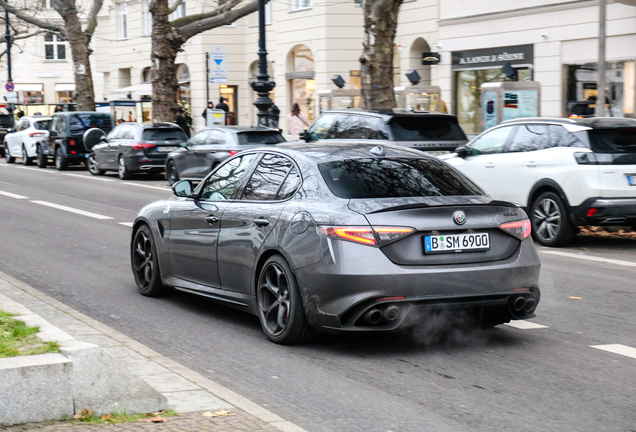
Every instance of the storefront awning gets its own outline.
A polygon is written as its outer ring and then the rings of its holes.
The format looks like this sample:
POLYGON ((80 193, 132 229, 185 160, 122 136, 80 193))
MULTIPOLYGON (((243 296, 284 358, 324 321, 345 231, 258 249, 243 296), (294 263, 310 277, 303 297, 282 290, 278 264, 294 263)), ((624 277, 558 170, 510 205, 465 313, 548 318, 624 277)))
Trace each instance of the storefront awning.
POLYGON ((75 84, 56 84, 55 86, 55 90, 56 92, 67 91, 75 91, 75 84))
POLYGON ((112 91, 110 99, 117 99, 122 97, 126 97, 127 93, 134 93, 138 96, 152 96, 152 83, 143 83, 141 84, 135 85, 122 88, 112 91))
POLYGON ((43 84, 15 84, 15 91, 25 91, 34 92, 43 91, 43 84))

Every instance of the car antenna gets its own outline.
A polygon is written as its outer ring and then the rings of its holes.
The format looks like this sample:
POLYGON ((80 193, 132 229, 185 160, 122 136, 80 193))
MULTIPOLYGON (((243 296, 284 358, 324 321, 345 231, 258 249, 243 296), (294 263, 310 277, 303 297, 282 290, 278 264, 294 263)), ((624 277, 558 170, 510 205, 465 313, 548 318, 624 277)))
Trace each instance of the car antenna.
POLYGON ((378 146, 373 147, 370 151, 373 155, 382 157, 385 156, 385 152, 383 147, 382 145, 378 145, 378 146))

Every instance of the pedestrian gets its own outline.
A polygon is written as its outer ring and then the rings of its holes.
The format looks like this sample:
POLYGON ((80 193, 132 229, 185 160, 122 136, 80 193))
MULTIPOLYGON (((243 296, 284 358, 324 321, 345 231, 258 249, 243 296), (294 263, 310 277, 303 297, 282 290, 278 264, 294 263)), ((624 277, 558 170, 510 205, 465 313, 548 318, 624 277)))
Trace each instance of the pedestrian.
POLYGON ((214 109, 214 103, 210 101, 209 101, 206 110, 205 108, 202 114, 202 116, 207 122, 207 109, 214 109))
POLYGON ((187 137, 189 139, 191 135, 186 115, 183 108, 179 106, 179 113, 176 118, 176 124, 181 127, 182 131, 183 130, 187 137))
POLYGON ((288 134, 294 142, 300 139, 300 133, 305 130, 305 126, 309 126, 310 124, 306 116, 300 109, 299 105, 295 102, 291 111, 287 116, 287 124, 288 134))
POLYGON ((224 102, 225 100, 226 99, 222 96, 221 95, 219 104, 217 104, 215 108, 218 109, 225 111, 227 113, 230 111, 229 106, 224 102))
POLYGON ((61 105, 57 105, 54 110, 55 113, 59 112, 63 112, 63 107, 61 105))
POLYGON ((280 109, 274 104, 273 103, 269 110, 269 127, 274 129, 278 129, 279 125, 280 109))

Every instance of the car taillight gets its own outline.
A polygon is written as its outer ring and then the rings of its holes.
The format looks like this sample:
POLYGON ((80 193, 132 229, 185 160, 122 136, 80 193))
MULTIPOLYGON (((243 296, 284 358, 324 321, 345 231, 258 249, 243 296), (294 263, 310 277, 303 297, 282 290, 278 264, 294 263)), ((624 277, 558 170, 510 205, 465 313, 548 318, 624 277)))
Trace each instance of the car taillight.
POLYGON ((156 147, 156 144, 138 143, 134 143, 130 145, 132 146, 131 147, 136 150, 150 149, 151 148, 156 147))
POLYGON ((42 137, 46 136, 46 133, 40 132, 33 132, 28 135, 33 138, 34 137, 42 137))
POLYGON ((383 246, 415 232, 415 229, 408 227, 381 227, 347 226, 319 226, 318 233, 323 236, 342 240, 346 240, 371 246, 383 246))
POLYGON ((230 156, 232 156, 240 152, 238 151, 230 151, 228 152, 230 156))
POLYGON ((72 146, 74 146, 76 142, 75 141, 74 139, 70 139, 69 141, 69 145, 72 146))
POLYGON ((521 240, 525 239, 530 235, 531 231, 531 223, 529 219, 525 219, 523 220, 505 223, 500 225, 499 228, 511 235, 521 240))

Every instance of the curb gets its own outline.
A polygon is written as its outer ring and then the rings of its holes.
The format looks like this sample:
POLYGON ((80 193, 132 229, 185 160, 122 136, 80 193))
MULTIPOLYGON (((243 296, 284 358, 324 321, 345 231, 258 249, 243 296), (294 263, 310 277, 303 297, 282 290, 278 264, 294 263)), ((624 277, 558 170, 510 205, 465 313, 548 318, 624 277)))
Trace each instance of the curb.
MULTIPOLYGON (((195 385, 207 391, 217 398, 222 400, 270 425, 283 432, 307 432, 307 431, 229 389, 168 358, 127 336, 101 323, 22 282, 0 271, 0 279, 17 289, 22 291, 94 329, 149 360, 154 362, 185 379, 195 385)), ((10 297, 13 302, 19 303, 10 297)))

